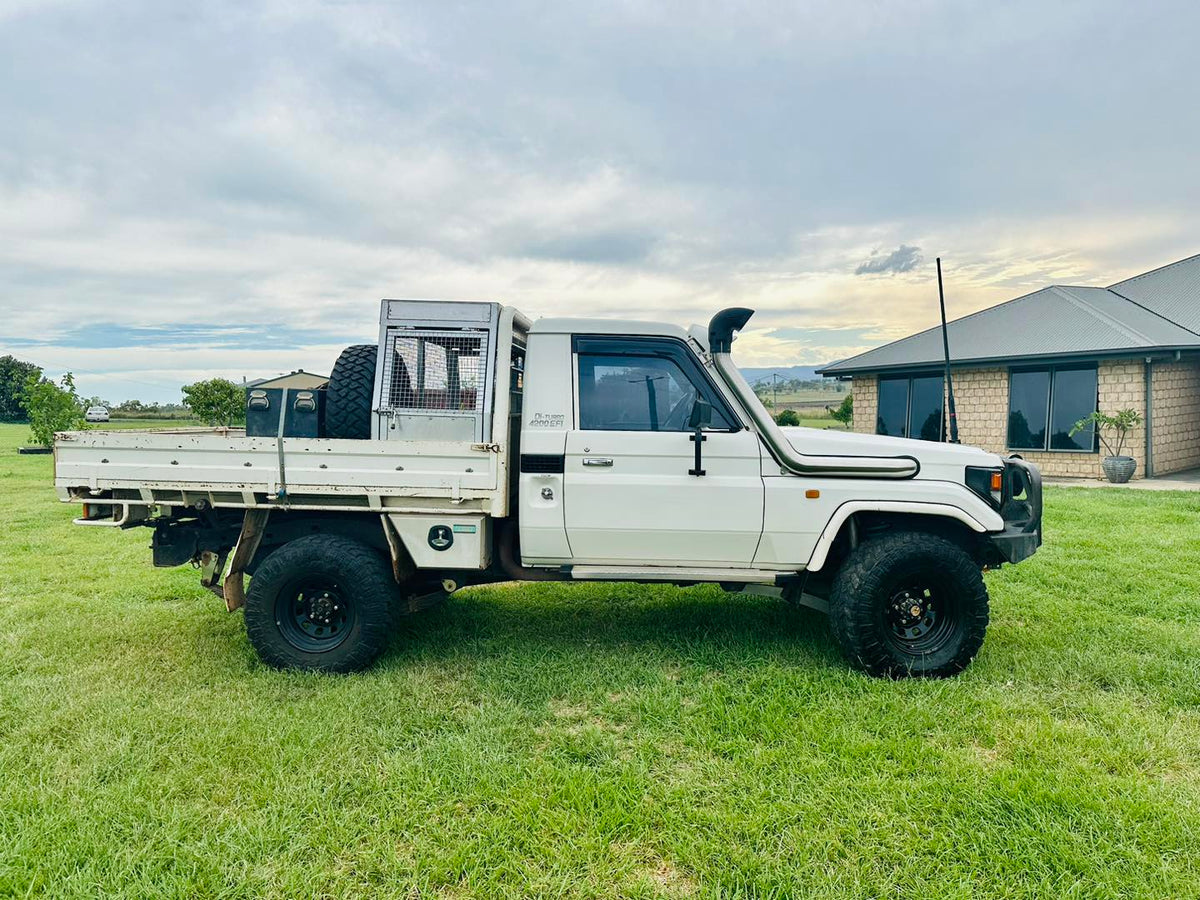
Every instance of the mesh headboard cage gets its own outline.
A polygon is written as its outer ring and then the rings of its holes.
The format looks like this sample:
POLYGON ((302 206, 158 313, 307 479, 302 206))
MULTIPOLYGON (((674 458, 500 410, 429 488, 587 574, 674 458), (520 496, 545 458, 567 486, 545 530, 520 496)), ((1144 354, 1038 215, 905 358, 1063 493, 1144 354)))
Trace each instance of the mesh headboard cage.
POLYGON ((473 301, 397 300, 382 300, 380 318, 380 355, 377 372, 374 434, 377 439, 390 440, 491 442, 492 414, 496 400, 497 354, 502 308, 498 303, 473 301))
POLYGON ((430 417, 471 421, 470 433, 477 441, 483 438, 488 386, 486 374, 490 371, 490 344, 488 330, 463 328, 443 330, 420 328, 390 327, 388 331, 384 361, 380 411, 388 415, 430 417))
POLYGON ((389 336, 389 348, 384 362, 385 410, 420 410, 424 412, 463 411, 482 412, 482 387, 487 333, 483 331, 459 331, 436 332, 394 329, 389 336))

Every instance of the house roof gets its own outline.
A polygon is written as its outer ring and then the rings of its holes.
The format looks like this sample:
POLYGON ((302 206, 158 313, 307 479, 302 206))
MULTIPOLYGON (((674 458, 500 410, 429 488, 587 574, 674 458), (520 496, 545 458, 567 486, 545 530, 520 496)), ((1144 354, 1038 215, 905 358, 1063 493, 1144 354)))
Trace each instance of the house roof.
POLYGON ((301 369, 292 372, 266 378, 255 379, 243 382, 240 386, 246 389, 269 387, 285 387, 314 388, 329 380, 327 376, 309 373, 301 369))
MULTIPOLYGON (((950 322, 947 327, 952 363, 958 365, 993 361, 1100 355, 1168 349, 1200 349, 1200 254, 1106 288, 1054 285, 950 322)), ((818 369, 820 375, 841 375, 944 364, 941 329, 936 327, 818 369)))
POLYGON ((1134 277, 1110 286, 1109 290, 1135 303, 1160 315, 1195 333, 1200 334, 1200 254, 1134 277))

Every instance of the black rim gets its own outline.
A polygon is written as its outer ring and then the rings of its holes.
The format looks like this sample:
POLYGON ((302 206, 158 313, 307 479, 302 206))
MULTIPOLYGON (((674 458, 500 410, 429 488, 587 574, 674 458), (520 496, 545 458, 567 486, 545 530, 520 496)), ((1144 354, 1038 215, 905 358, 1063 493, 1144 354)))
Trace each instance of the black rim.
POLYGON ((342 644, 351 632, 357 617, 356 605, 334 580, 319 576, 309 576, 287 583, 276 596, 275 607, 276 624, 286 641, 294 647, 305 652, 326 652, 342 644))
POLYGON ((901 652, 912 655, 927 655, 941 650, 952 638, 957 628, 957 611, 951 595, 935 578, 916 576, 902 580, 888 598, 883 608, 884 632, 890 644, 901 652))

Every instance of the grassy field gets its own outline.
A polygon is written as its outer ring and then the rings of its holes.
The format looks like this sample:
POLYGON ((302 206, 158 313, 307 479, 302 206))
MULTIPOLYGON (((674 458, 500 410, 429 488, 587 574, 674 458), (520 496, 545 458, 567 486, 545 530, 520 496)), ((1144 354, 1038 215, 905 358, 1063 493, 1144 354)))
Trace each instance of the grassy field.
POLYGON ((829 418, 827 407, 837 408, 848 392, 847 385, 839 384, 839 390, 826 390, 780 391, 775 395, 768 389, 759 391, 758 395, 774 415, 786 409, 795 410, 801 417, 805 426, 818 428, 841 427, 838 423, 829 418))
POLYGON ((778 401, 780 408, 808 405, 828 405, 837 406, 849 391, 848 384, 844 383, 838 383, 831 389, 809 389, 793 391, 783 390, 772 392, 768 382, 765 387, 760 386, 757 392, 759 396, 778 401))
POLYGON ((707 588, 533 585, 468 590, 406 626, 376 670, 350 678, 278 673, 258 664, 236 615, 198 585, 195 571, 151 569, 146 532, 71 527, 72 509, 53 499, 50 458, 15 455, 26 429, 0 425, 0 896, 265 897, 1195 897, 1200 896, 1200 494, 1049 489, 1046 545, 1032 561, 988 575, 994 622, 981 656, 963 676, 943 682, 882 682, 849 671, 835 652, 822 616, 707 588))
POLYGON ((806 415, 802 409, 800 412, 800 425, 804 427, 823 429, 845 429, 845 426, 833 419, 827 415, 806 415))
POLYGON ((106 423, 95 423, 92 427, 99 430, 110 429, 165 429, 199 427, 204 424, 196 419, 179 418, 175 419, 160 419, 140 418, 132 419, 114 418, 106 423))

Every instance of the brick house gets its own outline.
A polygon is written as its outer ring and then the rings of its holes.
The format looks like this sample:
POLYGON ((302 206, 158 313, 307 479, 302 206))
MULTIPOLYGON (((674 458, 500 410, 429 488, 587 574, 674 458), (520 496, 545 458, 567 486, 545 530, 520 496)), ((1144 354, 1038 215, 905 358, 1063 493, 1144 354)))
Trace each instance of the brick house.
POLYGON ((240 386, 247 390, 254 388, 264 389, 279 388, 306 389, 310 390, 318 388, 328 383, 330 377, 307 372, 302 369, 298 369, 286 374, 265 378, 260 378, 242 382, 240 386))
MULTIPOLYGON (((1200 254, 1106 287, 1051 286, 954 321, 947 325, 960 441, 1002 453, 1016 453, 1038 464, 1046 475, 1077 477, 1101 477, 1101 447, 1091 431, 1069 434, 1072 424, 1097 408, 1109 413, 1130 407, 1142 414, 1145 423, 1131 432, 1125 452, 1138 460, 1137 477, 1160 475, 1200 466, 1200 259, 1200 254)), ((855 431, 936 440, 945 439, 944 360, 940 328, 933 328, 820 369, 819 374, 852 380, 855 431)))

